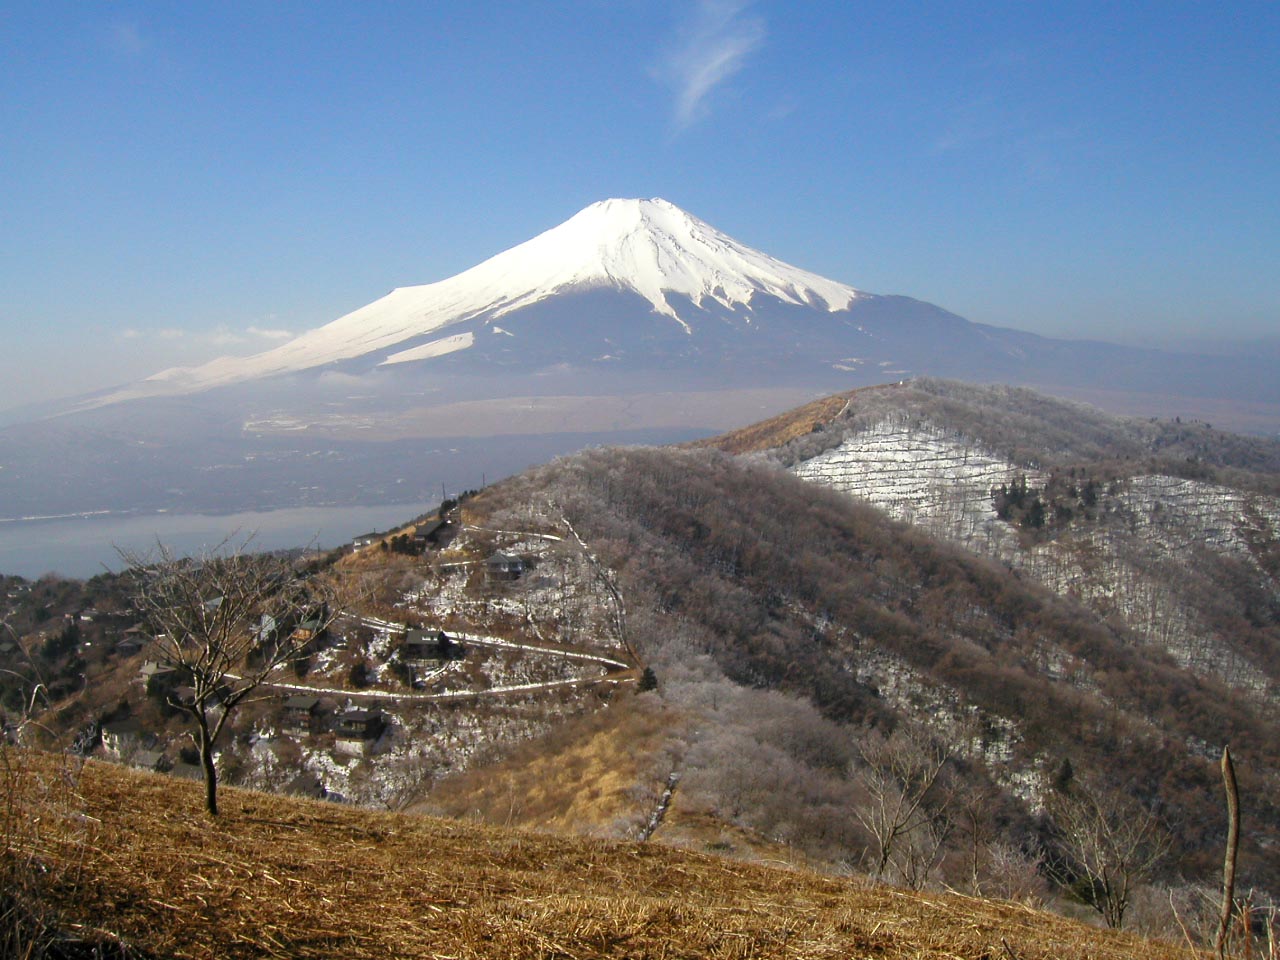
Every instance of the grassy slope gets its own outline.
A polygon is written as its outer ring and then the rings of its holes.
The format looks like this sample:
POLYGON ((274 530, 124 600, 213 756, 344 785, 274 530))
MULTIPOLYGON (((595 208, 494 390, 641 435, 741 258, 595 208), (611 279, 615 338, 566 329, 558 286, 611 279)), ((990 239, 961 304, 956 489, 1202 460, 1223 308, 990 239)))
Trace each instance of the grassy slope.
POLYGON ((940 895, 919 895, 645 845, 556 838, 421 817, 380 813, 227 789, 222 820, 212 824, 201 815, 199 785, 92 762, 79 771, 57 767, 58 760, 9 753, 23 774, 16 823, 31 825, 10 838, 5 867, 24 853, 38 857, 41 895, 85 936, 108 935, 156 957, 713 957, 864 957, 1173 958, 1186 951, 1084 926, 1015 905, 940 895))
MULTIPOLYGON (((654 696, 635 696, 629 693, 614 700, 609 709, 570 719, 549 736, 522 744, 495 762, 478 765, 460 775, 437 782, 428 798, 410 809, 414 812, 474 819, 487 823, 555 833, 603 837, 639 837, 655 812, 672 771, 681 769, 682 740, 687 737, 692 716, 654 696)), ((667 845, 709 851, 743 860, 808 865, 802 852, 687 804, 685 792, 676 788, 651 838, 667 845)))
POLYGON ((757 423, 713 437, 691 442, 686 446, 716 448, 732 454, 750 453, 777 447, 828 424, 844 410, 864 390, 880 391, 889 388, 874 387, 860 389, 823 398, 757 423))
POLYGON ((619 695, 609 709, 567 719, 551 735, 518 745, 496 762, 484 764, 436 784, 427 800, 413 811, 481 819, 486 822, 551 832, 617 837, 621 830, 637 831, 647 821, 672 765, 661 760, 673 732, 684 720, 654 697, 637 697, 630 691, 619 695))

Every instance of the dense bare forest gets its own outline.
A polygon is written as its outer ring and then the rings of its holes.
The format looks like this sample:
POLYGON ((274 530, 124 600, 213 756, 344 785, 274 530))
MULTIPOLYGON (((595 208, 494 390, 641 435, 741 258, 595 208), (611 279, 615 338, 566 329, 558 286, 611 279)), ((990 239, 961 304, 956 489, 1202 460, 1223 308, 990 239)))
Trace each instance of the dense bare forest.
MULTIPOLYGON (((485 494, 472 506, 498 525, 573 524, 616 579, 631 639, 657 671, 662 697, 699 715, 680 760, 685 801, 821 856, 914 883, 941 876, 981 889, 1011 875, 1010 858, 1025 866, 1026 884, 1047 876, 1088 885, 1065 833, 1060 798, 1085 795, 1152 821, 1152 843, 1172 843, 1172 855, 1153 859, 1151 875, 1166 882, 1208 881, 1220 858, 1225 826, 1214 759, 1226 743, 1241 757, 1243 800, 1252 824, 1243 861, 1249 882, 1272 886, 1277 878, 1273 710, 1233 695, 1224 684, 1183 671, 1167 654, 1137 641, 1121 620, 1105 620, 996 564, 940 542, 845 496, 804 483, 771 464, 745 462, 713 451, 595 450, 525 474, 485 494), (902 824, 871 816, 889 794, 913 815, 902 824)), ((1260 615, 1274 630, 1274 610, 1260 615)))
POLYGON ((1165 649, 1182 666, 1263 701, 1273 698, 1280 673, 1276 627, 1280 573, 1280 499, 1275 494, 1280 442, 1218 433, 1207 425, 1113 417, 1094 409, 1021 390, 929 381, 855 391, 710 442, 734 453, 752 453, 787 466, 801 477, 841 490, 929 533, 992 559, 1062 595, 1080 599, 1101 619, 1120 618, 1142 642, 1165 649))

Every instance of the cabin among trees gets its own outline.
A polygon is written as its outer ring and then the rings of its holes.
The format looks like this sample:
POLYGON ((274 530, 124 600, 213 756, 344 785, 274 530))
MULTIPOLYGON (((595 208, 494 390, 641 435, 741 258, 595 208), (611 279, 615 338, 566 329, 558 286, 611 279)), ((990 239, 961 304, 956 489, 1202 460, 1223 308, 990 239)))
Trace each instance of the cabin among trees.
POLYGON ((486 577, 492 581, 515 581, 525 572, 526 566, 524 560, 519 556, 502 551, 497 551, 485 561, 486 577))
POLYGON ((450 638, 442 629, 411 629, 406 634, 400 649, 401 657, 404 661, 419 662, 444 661, 458 657, 461 653, 461 645, 450 638))
POLYGON ((456 533, 457 527, 448 516, 442 516, 414 527, 413 542, 420 552, 430 549, 439 549, 447 545, 456 533))
POLYGON ((394 553, 411 556, 418 556, 430 550, 437 550, 447 545, 457 533, 457 526, 448 516, 443 516, 417 525, 410 531, 396 535, 383 542, 383 548, 394 553))
POLYGON ((371 744, 382 735, 386 727, 386 721, 381 711, 375 709, 349 709, 339 713, 333 719, 333 729, 337 748, 340 752, 358 754, 365 752, 371 744))
POLYGON ((183 674, 174 668, 151 660, 143 663, 139 671, 139 680, 148 696, 159 698, 165 698, 187 679, 183 674))
POLYGON ((125 630, 122 636, 116 643, 114 649, 115 653, 121 656, 134 656, 142 650, 150 640, 140 625, 134 625, 125 630))
POLYGON ((310 644, 319 639, 324 632, 325 620, 323 613, 317 613, 300 622, 293 630, 291 636, 300 646, 310 644))
POLYGON ((326 721, 333 709, 333 704, 315 695, 300 694, 287 697, 283 701, 281 711, 281 722, 283 727, 293 731, 314 734, 322 732, 326 726, 326 721))

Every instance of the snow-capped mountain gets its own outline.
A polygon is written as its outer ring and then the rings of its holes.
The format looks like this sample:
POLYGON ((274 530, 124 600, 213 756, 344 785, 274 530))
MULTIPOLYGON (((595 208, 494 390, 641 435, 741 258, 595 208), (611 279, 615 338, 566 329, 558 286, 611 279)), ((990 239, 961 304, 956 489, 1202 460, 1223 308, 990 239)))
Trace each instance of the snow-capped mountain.
MULTIPOLYGON (((191 392, 242 381, 307 370, 362 357, 384 366, 433 359, 484 345, 484 337, 521 337, 515 315, 553 297, 597 291, 621 292, 642 299, 653 319, 663 318, 670 329, 694 338, 696 312, 706 319, 708 307, 717 307, 751 321, 753 303, 760 299, 827 312, 843 311, 868 294, 785 263, 738 242, 665 200, 612 199, 594 203, 563 223, 460 274, 435 283, 397 288, 382 298, 266 352, 245 358, 222 358, 196 368, 176 368, 150 377, 143 392, 191 392)), ((625 338, 627 332, 605 328, 595 331, 602 345, 625 338)), ((548 345, 544 338, 527 349, 541 356, 548 345)), ((124 399, 134 388, 110 398, 124 399)))
POLYGON ((267 392, 313 387, 328 374, 341 374, 344 390, 359 378, 358 392, 378 395, 394 407, 406 395, 428 391, 447 401, 553 395, 590 396, 753 387, 828 390, 925 374, 1059 387, 1093 386, 1159 393, 1241 390, 1240 372, 1220 359, 1179 357, 1106 345, 1059 341, 970 322, 938 307, 909 297, 872 294, 788 264, 747 246, 665 200, 613 199, 592 204, 558 226, 446 280, 403 288, 264 353, 165 371, 146 380, 84 401, 81 410, 147 397, 188 395, 239 385, 260 384, 267 392))

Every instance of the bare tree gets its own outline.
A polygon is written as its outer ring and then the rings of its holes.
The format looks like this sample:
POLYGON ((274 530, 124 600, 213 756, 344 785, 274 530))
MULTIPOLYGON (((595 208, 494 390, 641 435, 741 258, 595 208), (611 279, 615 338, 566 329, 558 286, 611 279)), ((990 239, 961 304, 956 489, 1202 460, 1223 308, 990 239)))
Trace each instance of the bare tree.
POLYGON ((247 552, 247 542, 232 547, 226 542, 218 548, 195 557, 179 557, 162 544, 149 556, 119 550, 135 583, 134 605, 155 633, 156 660, 178 671, 191 687, 187 695, 169 700, 190 717, 206 786, 206 809, 211 816, 217 816, 217 776, 213 748, 235 710, 279 670, 299 657, 313 636, 323 631, 336 612, 332 589, 319 577, 308 577, 287 560, 277 556, 247 552), (305 632, 296 628, 308 620, 305 632))
POLYGON ((1066 789, 1051 796, 1047 805, 1058 832, 1058 840, 1067 861, 1054 869, 1059 882, 1074 880, 1076 892, 1097 911, 1109 927, 1121 928, 1136 886, 1151 877, 1155 868, 1170 850, 1171 838, 1155 815, 1130 797, 1119 794, 1110 794, 1075 779, 1066 789))
POLYGON ((856 778, 866 795, 865 802, 854 807, 854 816, 874 841, 870 860, 872 879, 879 880, 896 857, 904 881, 914 886, 922 885, 935 864, 950 826, 947 810, 951 798, 942 777, 951 755, 942 745, 898 729, 889 738, 875 733, 859 744, 860 763, 856 778))

